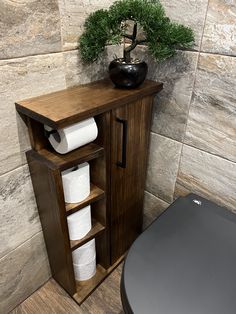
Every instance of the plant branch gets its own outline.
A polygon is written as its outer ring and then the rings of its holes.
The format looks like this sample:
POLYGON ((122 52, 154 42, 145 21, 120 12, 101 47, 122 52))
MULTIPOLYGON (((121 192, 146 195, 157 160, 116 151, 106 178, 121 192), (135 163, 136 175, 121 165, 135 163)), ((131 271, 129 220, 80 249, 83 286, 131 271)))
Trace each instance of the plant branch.
POLYGON ((122 36, 131 40, 133 39, 133 35, 125 34, 122 36))
POLYGON ((129 63, 131 60, 130 52, 134 49, 137 45, 138 44, 136 39, 137 35, 137 22, 134 23, 133 31, 132 35, 128 35, 127 39, 128 38, 132 40, 132 41, 131 45, 125 48, 124 49, 124 59, 126 63, 129 63))
POLYGON ((139 39, 141 40, 136 40, 137 45, 142 44, 147 42, 147 39, 139 39))

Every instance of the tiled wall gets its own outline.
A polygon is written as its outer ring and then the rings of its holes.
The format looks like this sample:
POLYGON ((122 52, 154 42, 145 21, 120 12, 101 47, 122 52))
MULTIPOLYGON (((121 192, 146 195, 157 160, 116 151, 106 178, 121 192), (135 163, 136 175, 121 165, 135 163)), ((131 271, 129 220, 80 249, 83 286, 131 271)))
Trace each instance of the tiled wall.
MULTIPOLYGON (((23 123, 15 111, 14 102, 23 99, 59 90, 74 84, 98 79, 104 76, 108 58, 105 54, 102 62, 86 67, 81 65, 76 48, 78 38, 81 33, 84 20, 88 13, 101 7, 109 6, 112 1, 84 0, 29 0, 12 1, 2 0, 0 4, 0 112, 1 119, 0 128, 0 313, 7 313, 32 293, 50 277, 50 272, 44 243, 30 178, 24 152, 30 147, 27 131, 23 123)), ((109 58, 112 59, 112 52, 109 58)))
POLYGON ((152 129, 148 174, 146 187, 145 220, 146 225, 177 197, 193 192, 223 205, 236 212, 236 69, 236 25, 235 21, 236 7, 236 2, 223 0, 172 1, 162 0, 169 16, 178 21, 190 26, 195 30, 196 40, 194 51, 183 51, 178 53, 176 57, 155 67, 149 57, 149 62, 152 66, 149 76, 165 83, 163 92, 159 95, 155 106, 152 129))
MULTIPOLYGON (((26 128, 15 111, 14 101, 62 89, 68 86, 102 78, 106 73, 107 65, 118 49, 111 46, 97 64, 85 67, 81 63, 76 48, 85 18, 91 11, 109 6, 114 0, 32 0, 2 1, 0 4, 0 111, 1 115, 0 134, 0 293, 0 313, 7 313, 48 279, 50 274, 41 228, 24 153, 30 147, 26 128)), ((235 187, 236 183, 236 133, 234 124, 236 112, 235 96, 236 74, 235 13, 236 7, 233 1, 206 0, 170 1, 162 0, 170 17, 193 27, 196 33, 196 44, 193 51, 180 52, 173 59, 158 65, 143 51, 150 66, 149 77, 165 82, 165 89, 158 97, 154 112, 145 203, 145 217, 150 221, 180 194, 193 191, 224 204, 232 209, 236 207, 235 187)))

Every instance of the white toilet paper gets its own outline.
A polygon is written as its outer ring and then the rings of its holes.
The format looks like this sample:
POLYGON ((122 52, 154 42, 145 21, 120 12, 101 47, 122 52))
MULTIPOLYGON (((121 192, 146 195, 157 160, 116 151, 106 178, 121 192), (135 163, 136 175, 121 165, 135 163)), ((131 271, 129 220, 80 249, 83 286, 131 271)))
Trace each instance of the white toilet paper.
POLYGON ((77 203, 82 201, 87 197, 89 196, 90 192, 90 182, 89 169, 89 165, 86 161, 85 163, 78 165, 77 167, 71 168, 62 172, 62 181, 64 193, 65 202, 68 203, 77 203))
POLYGON ((79 265, 75 264, 73 265, 74 267, 75 279, 79 281, 84 281, 89 279, 93 277, 96 273, 96 257, 95 259, 88 263, 89 264, 79 265))
POLYGON ((72 252, 73 264, 81 265, 86 264, 92 261, 93 261, 96 256, 95 242, 95 238, 84 245, 78 248, 72 252))
MULTIPOLYGON (((93 117, 88 119, 80 122, 64 128, 57 130, 58 131, 49 135, 49 141, 54 149, 61 154, 65 154, 95 140, 98 134, 97 126, 93 117)), ((48 131, 52 131, 53 129, 45 125, 44 128, 48 131)))
POLYGON ((92 226, 91 221, 91 206, 89 205, 75 213, 68 216, 67 219, 69 234, 70 241, 71 240, 77 240, 81 239, 90 231, 92 226))

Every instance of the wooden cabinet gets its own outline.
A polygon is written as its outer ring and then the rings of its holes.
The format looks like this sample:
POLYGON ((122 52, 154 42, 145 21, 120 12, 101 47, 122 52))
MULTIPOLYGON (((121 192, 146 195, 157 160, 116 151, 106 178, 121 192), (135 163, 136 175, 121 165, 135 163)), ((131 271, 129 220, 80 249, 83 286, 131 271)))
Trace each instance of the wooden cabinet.
POLYGON ((142 216, 145 178, 146 172, 147 157, 150 129, 150 123, 152 108, 152 97, 145 97, 119 108, 112 110, 112 135, 111 139, 112 151, 111 162, 112 166, 111 173, 111 263, 115 262, 130 246, 135 239, 140 233, 142 229, 142 216))
POLYGON ((31 141, 32 149, 26 153, 47 249, 52 275, 59 284, 80 304, 110 272, 116 267, 123 258, 124 254, 141 231, 142 225, 142 214, 144 187, 146 170, 152 105, 154 95, 162 89, 162 84, 150 81, 146 81, 143 85, 136 89, 130 90, 115 89, 109 81, 100 81, 76 87, 65 90, 19 102, 16 104, 16 108, 27 124, 31 141), (64 127, 93 116, 95 118, 98 128, 98 137, 95 142, 84 146, 64 155, 57 154, 52 148, 44 135, 44 124, 56 129, 64 127), (90 163, 91 193, 83 202, 75 204, 69 204, 65 203, 62 185, 61 172, 86 161, 90 163), (93 278, 85 282, 76 282, 74 275, 72 259, 72 251, 84 244, 94 237, 96 241, 97 263, 97 272, 93 278), (91 203, 92 219, 92 229, 83 239, 70 242, 67 223, 67 216, 79 210, 91 203))

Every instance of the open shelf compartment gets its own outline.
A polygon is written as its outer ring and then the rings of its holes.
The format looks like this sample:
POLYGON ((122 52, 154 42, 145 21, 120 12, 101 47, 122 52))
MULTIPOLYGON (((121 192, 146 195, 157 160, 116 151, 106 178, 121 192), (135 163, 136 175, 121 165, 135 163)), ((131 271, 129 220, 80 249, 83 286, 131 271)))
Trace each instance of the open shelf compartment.
POLYGON ((81 164, 103 156, 104 154, 104 149, 100 146, 94 143, 90 143, 71 152, 64 155, 59 154, 55 152, 52 148, 43 148, 38 151, 31 150, 30 153, 45 163, 52 169, 58 169, 61 171, 68 169, 79 164, 81 164))
POLYGON ((76 281, 76 287, 77 291, 73 296, 74 299, 80 304, 89 296, 104 279, 123 261, 125 255, 122 255, 112 266, 107 269, 104 268, 98 263, 96 267, 96 273, 91 279, 84 281, 76 281))
POLYGON ((99 235, 105 230, 105 226, 104 226, 99 222, 94 219, 92 219, 92 226, 91 230, 87 233, 88 234, 81 239, 79 240, 70 240, 70 244, 72 251, 83 245, 94 238, 99 235))
POLYGON ((65 204, 67 216, 74 213, 79 210, 101 199, 105 197, 105 193, 103 190, 91 183, 90 193, 88 197, 84 200, 78 203, 67 203, 65 204))

